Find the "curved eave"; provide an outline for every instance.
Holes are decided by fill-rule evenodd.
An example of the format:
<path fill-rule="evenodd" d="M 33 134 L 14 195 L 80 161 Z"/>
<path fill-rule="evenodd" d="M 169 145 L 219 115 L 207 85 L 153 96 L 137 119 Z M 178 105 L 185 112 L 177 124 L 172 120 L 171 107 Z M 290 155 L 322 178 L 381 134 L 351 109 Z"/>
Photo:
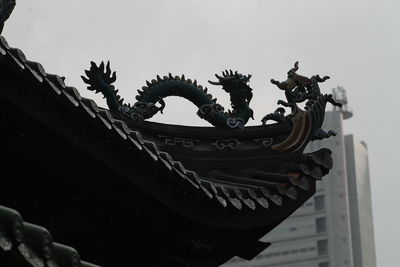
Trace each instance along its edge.
<path fill-rule="evenodd" d="M 308 180 L 308 189 L 300 187 L 295 180 L 287 184 L 275 184 L 266 191 L 267 186 L 254 184 L 243 178 L 234 183 L 229 180 L 200 176 L 195 172 L 188 169 L 172 155 L 160 149 L 155 142 L 146 139 L 139 126 L 131 126 L 106 110 L 99 108 L 92 100 L 81 97 L 76 89 L 65 85 L 60 77 L 46 73 L 40 64 L 28 61 L 20 50 L 8 47 L 5 39 L 0 38 L 1 70 L 7 74 L 1 78 L 0 95 L 3 100 L 19 108 L 19 112 L 28 114 L 62 138 L 72 140 L 74 144 L 87 152 L 139 187 L 144 191 L 183 216 L 188 217 L 197 222 L 214 226 L 241 229 L 247 229 L 264 227 L 269 231 L 294 211 L 314 193 L 316 181 L 308 176 L 298 178 Z M 244 131 L 237 131 L 237 134 L 245 136 L 249 133 L 258 133 L 266 127 L 250 127 Z M 267 126 L 272 132 L 286 132 L 290 129 L 289 125 Z M 170 132 L 176 129 L 190 129 L 182 126 L 169 126 L 165 129 Z M 214 129 L 208 129 L 216 134 L 229 135 L 233 134 Z M 162 130 L 159 124 L 145 123 L 156 130 Z M 144 175 L 140 177 L 135 176 L 139 169 Z M 210 136 L 207 129 L 205 135 Z"/>

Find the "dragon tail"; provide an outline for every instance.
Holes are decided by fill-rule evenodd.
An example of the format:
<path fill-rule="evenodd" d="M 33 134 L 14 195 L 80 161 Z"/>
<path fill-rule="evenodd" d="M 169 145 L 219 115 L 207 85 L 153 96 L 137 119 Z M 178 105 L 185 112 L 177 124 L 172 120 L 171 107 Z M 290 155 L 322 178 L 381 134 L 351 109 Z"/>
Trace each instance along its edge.
<path fill-rule="evenodd" d="M 124 105 L 124 99 L 118 94 L 118 90 L 112 85 L 116 80 L 116 72 L 111 72 L 110 61 L 105 65 L 103 61 L 98 67 L 92 60 L 90 70 L 85 70 L 87 77 L 81 76 L 82 80 L 89 85 L 87 89 L 96 93 L 101 93 L 106 100 L 107 104 L 111 110 L 120 111 L 122 107 L 130 105 Z"/>

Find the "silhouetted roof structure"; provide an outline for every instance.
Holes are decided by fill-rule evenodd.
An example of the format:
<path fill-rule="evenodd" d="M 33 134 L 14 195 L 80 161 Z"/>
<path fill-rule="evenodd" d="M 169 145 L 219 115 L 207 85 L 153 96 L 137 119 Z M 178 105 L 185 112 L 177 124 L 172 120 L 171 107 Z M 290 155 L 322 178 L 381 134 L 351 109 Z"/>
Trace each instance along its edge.
<path fill-rule="evenodd" d="M 270 244 L 257 241 L 292 213 L 315 192 L 315 181 L 327 173 L 332 165 L 330 151 L 326 149 L 307 154 L 301 152 L 311 137 L 312 117 L 320 114 L 312 109 L 282 123 L 262 126 L 247 127 L 242 130 L 223 130 L 206 127 L 175 126 L 149 122 L 135 123 L 121 114 L 97 106 L 93 100 L 82 97 L 76 88 L 70 87 L 57 75 L 47 73 L 39 63 L 28 60 L 19 49 L 9 47 L 5 39 L 0 37 L 0 143 L 2 147 L 0 154 L 0 173 L 8 191 L 0 197 L 0 204 L 18 209 L 36 224 L 43 225 L 52 232 L 55 238 L 78 249 L 89 261 L 106 266 L 172 266 L 216 266 L 236 255 L 250 260 Z"/>

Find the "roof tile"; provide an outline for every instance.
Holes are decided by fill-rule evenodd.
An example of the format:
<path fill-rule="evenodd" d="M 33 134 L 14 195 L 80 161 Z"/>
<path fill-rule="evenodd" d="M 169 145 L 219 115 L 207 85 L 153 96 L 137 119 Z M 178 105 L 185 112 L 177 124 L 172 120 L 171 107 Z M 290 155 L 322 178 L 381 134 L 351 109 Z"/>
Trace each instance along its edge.
<path fill-rule="evenodd" d="M 73 248 L 53 242 L 52 238 L 48 230 L 40 226 L 28 223 L 23 221 L 21 215 L 15 210 L 2 206 L 0 206 L 0 250 L 2 250 L 8 258 L 17 262 L 24 261 L 30 266 L 35 267 L 42 267 L 46 266 L 59 267 L 95 267 L 97 266 L 85 262 L 81 262 L 78 252 Z M 13 251 L 13 253 L 7 253 Z"/>

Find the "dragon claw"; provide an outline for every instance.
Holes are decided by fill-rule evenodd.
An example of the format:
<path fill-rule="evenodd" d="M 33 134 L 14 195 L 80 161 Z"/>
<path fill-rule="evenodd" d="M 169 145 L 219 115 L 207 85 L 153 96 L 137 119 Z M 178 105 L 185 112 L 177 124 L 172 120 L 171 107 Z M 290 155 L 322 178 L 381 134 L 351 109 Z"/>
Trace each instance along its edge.
<path fill-rule="evenodd" d="M 272 79 L 269 81 L 273 84 L 278 85 L 281 83 L 279 81 Z"/>

